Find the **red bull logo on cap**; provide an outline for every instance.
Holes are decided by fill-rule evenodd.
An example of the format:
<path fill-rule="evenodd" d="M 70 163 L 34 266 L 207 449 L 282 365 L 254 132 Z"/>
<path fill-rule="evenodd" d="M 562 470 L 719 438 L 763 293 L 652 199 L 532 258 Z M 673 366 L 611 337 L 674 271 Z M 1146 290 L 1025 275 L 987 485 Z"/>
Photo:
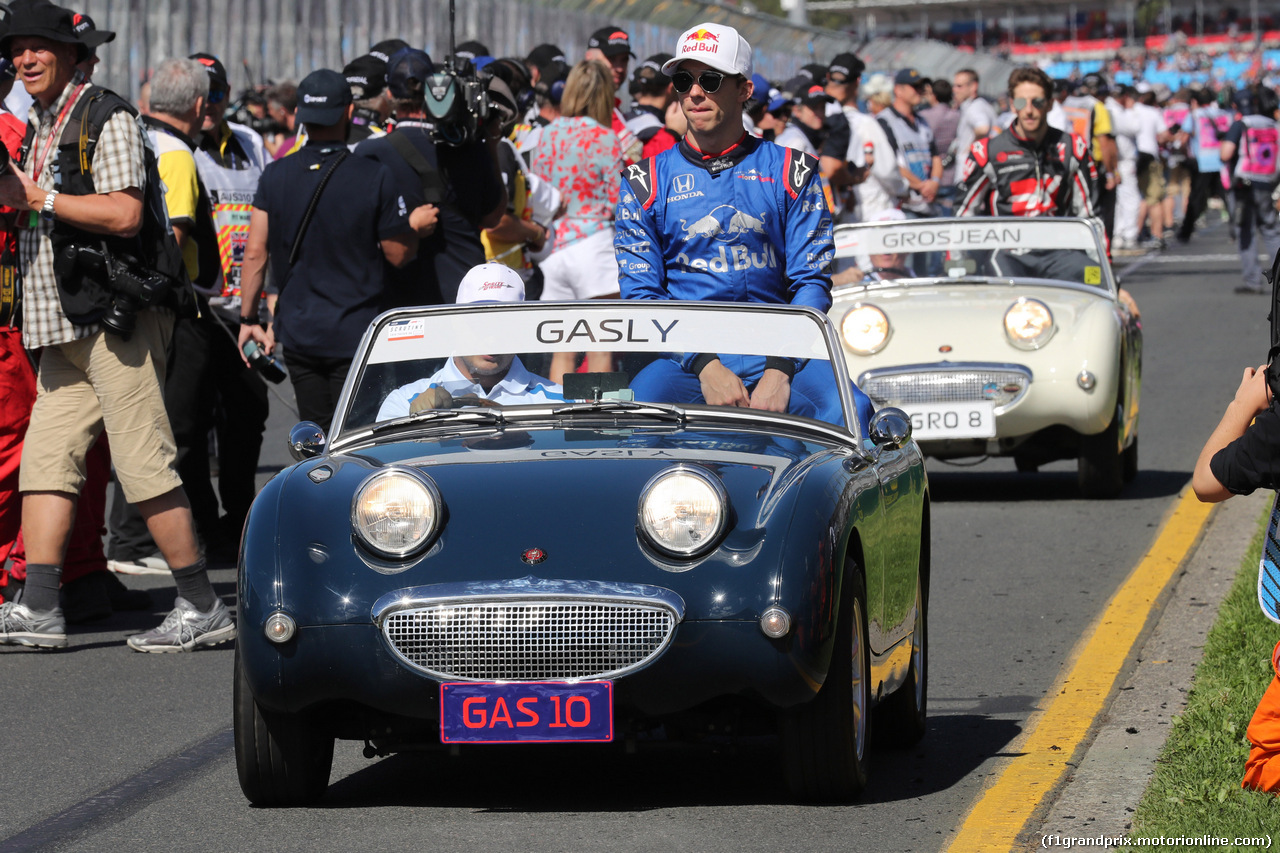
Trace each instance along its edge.
<path fill-rule="evenodd" d="M 718 35 L 705 29 L 698 29 L 687 36 L 681 48 L 681 53 L 709 52 L 713 53 L 718 52 L 718 46 L 719 39 Z"/>

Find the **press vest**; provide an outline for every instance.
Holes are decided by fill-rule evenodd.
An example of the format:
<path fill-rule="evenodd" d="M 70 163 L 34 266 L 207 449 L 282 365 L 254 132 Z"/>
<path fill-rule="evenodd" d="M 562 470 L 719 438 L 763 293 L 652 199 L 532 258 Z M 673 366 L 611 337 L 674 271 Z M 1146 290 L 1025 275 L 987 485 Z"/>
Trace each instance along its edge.
<path fill-rule="evenodd" d="M 260 136 L 245 126 L 227 122 L 230 134 L 248 159 L 238 168 L 225 167 L 207 151 L 198 147 L 194 154 L 201 181 L 210 203 L 217 237 L 219 258 L 223 275 L 222 298 L 230 300 L 230 307 L 238 307 L 241 269 L 247 240 L 253 200 L 261 174 L 267 162 L 265 150 Z"/>
<path fill-rule="evenodd" d="M 82 230 L 62 220 L 55 221 L 50 237 L 54 252 L 54 274 L 64 315 L 76 326 L 98 323 L 114 299 L 114 290 L 106 270 L 91 270 L 76 261 L 74 246 L 104 247 L 116 259 L 164 277 L 169 285 L 160 304 L 178 311 L 181 316 L 194 316 L 195 304 L 184 262 L 168 220 L 155 154 L 144 128 L 138 128 L 144 142 L 145 185 L 143 191 L 143 214 L 140 232 L 132 238 L 107 236 Z M 96 194 L 92 169 L 93 153 L 104 125 L 116 113 L 123 110 L 137 121 L 137 110 L 113 92 L 98 86 L 90 86 L 84 91 L 68 117 L 58 142 L 55 181 L 57 192 L 75 196 Z M 29 125 L 18 160 L 24 165 L 36 136 L 36 127 Z"/>
<path fill-rule="evenodd" d="M 889 108 L 881 112 L 878 118 L 897 154 L 900 163 L 908 169 L 918 180 L 929 180 L 931 175 L 933 152 L 933 133 L 926 121 L 916 118 L 914 127 L 893 109 Z M 925 200 L 918 192 L 912 190 L 907 201 L 901 206 L 905 210 L 926 213 L 933 211 L 933 205 Z"/>

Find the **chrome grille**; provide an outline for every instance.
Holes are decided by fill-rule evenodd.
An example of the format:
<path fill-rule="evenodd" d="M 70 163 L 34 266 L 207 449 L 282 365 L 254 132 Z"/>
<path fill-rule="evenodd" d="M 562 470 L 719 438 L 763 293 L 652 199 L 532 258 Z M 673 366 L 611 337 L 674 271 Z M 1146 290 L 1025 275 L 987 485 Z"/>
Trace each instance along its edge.
<path fill-rule="evenodd" d="M 585 679 L 613 676 L 637 667 L 660 654 L 675 631 L 676 617 L 671 610 L 655 604 L 588 600 L 543 601 L 521 600 L 486 601 L 470 599 L 390 612 L 383 621 L 383 633 L 394 650 L 410 665 L 437 677 L 465 680 L 502 680 L 507 681 Z"/>
<path fill-rule="evenodd" d="M 950 403 L 991 401 L 999 405 L 1007 405 L 1022 397 L 1030 383 L 1030 377 L 1022 371 L 994 369 L 968 369 L 964 370 L 925 370 L 910 372 L 864 376 L 859 386 L 878 405 L 898 405 L 918 403 Z"/>

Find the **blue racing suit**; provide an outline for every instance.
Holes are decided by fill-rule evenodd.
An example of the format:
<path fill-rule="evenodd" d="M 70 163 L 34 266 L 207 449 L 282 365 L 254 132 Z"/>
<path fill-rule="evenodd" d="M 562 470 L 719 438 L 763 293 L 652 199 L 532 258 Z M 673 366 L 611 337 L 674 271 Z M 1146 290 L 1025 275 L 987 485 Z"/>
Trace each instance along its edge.
<path fill-rule="evenodd" d="M 716 155 L 705 155 L 684 140 L 676 147 L 625 168 L 615 221 L 615 246 L 622 298 L 766 303 L 804 305 L 826 312 L 832 304 L 828 267 L 835 256 L 831 222 L 815 157 L 744 134 L 739 143 Z M 637 399 L 700 402 L 702 397 L 695 370 L 704 365 L 695 353 L 652 364 L 631 383 Z M 792 412 L 834 423 L 844 422 L 828 368 L 814 363 L 812 371 L 800 362 L 781 368 L 777 359 L 768 359 L 768 365 L 792 373 Z M 726 364 L 751 389 L 766 369 L 765 358 L 734 357 Z M 869 399 L 854 387 L 857 414 L 865 436 L 872 407 Z"/>

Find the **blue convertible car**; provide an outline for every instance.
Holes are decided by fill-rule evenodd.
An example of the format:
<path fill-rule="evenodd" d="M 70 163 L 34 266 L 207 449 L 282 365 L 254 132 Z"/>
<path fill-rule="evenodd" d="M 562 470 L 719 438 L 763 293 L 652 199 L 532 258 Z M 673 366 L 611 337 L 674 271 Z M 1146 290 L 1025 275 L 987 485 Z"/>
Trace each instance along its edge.
<path fill-rule="evenodd" d="M 597 301 L 586 303 L 478 304 L 404 310 L 382 315 L 365 334 L 328 437 L 312 423 L 296 426 L 290 440 L 297 463 L 268 482 L 248 514 L 239 567 L 239 637 L 235 669 L 235 744 L 240 784 L 255 805 L 293 805 L 315 800 L 328 785 L 335 739 L 363 740 L 367 756 L 466 744 L 624 741 L 700 736 L 710 719 L 730 713 L 776 732 L 791 788 L 801 800 L 840 801 L 855 797 L 866 784 L 868 735 L 873 722 L 889 742 L 913 743 L 925 733 L 930 509 L 923 460 L 900 409 L 858 414 L 839 341 L 827 317 L 809 309 L 780 306 Z M 551 356 L 558 351 L 611 353 L 612 372 L 567 374 L 562 385 L 545 378 Z"/>

